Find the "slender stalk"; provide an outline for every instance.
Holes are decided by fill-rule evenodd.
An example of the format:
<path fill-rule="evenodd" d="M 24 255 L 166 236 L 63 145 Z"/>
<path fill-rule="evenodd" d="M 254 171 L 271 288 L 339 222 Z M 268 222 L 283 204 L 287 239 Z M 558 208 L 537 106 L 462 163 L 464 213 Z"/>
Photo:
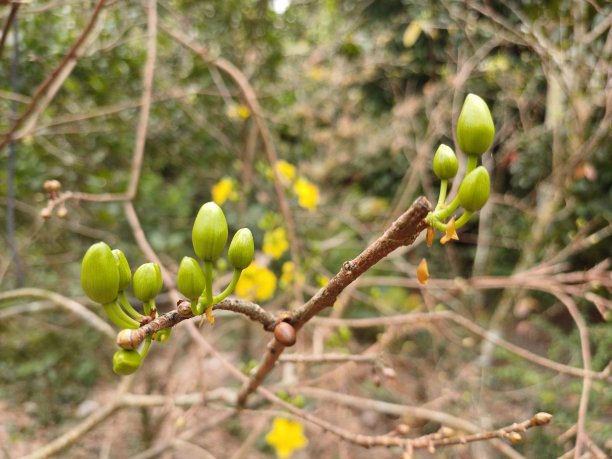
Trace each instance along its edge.
<path fill-rule="evenodd" d="M 142 360 L 144 360 L 148 354 L 152 341 L 152 337 L 148 335 L 145 339 L 144 343 L 141 350 L 140 349 L 140 353 Z"/>
<path fill-rule="evenodd" d="M 212 303 L 213 305 L 218 303 L 224 299 L 232 293 L 236 286 L 240 278 L 242 270 L 238 269 L 234 269 L 233 276 L 229 284 L 223 292 L 213 298 Z"/>
<path fill-rule="evenodd" d="M 137 321 L 144 316 L 135 310 L 128 300 L 124 292 L 119 292 L 118 299 L 118 301 L 120 305 L 131 317 Z"/>
<path fill-rule="evenodd" d="M 447 191 L 448 185 L 448 180 L 446 179 L 442 179 L 440 185 L 440 189 L 438 201 L 436 206 L 436 210 L 441 209 L 444 205 L 446 198 Z"/>
<path fill-rule="evenodd" d="M 123 329 L 135 329 L 140 327 L 140 323 L 136 321 L 130 317 L 124 312 L 116 301 L 114 301 L 109 303 L 103 304 L 103 307 L 110 320 L 114 323 L 119 327 Z"/>
<path fill-rule="evenodd" d="M 455 225 L 456 229 L 460 228 L 466 224 L 469 220 L 473 214 L 473 212 L 467 211 L 465 211 L 456 222 Z"/>
<path fill-rule="evenodd" d="M 446 208 L 442 209 L 435 210 L 427 220 L 429 224 L 434 224 L 436 220 L 439 221 L 443 221 L 450 217 L 452 213 L 456 210 L 459 205 L 458 193 L 451 202 Z M 474 155 L 468 155 L 468 159 L 467 163 L 466 172 L 464 178 L 477 167 L 478 163 L 478 156 Z"/>
<path fill-rule="evenodd" d="M 208 261 L 204 261 L 205 286 L 205 290 L 204 292 L 206 300 L 205 306 L 208 307 L 213 304 L 212 283 L 212 262 Z"/>

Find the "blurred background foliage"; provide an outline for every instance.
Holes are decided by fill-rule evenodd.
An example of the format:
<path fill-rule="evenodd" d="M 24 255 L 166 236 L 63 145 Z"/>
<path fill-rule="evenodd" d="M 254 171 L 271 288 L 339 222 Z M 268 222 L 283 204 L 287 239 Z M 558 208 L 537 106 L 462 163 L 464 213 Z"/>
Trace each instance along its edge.
<path fill-rule="evenodd" d="M 497 128 L 496 144 L 482 160 L 492 173 L 493 197 L 482 217 L 465 228 L 458 243 L 426 249 L 422 244 L 368 272 L 373 284 L 360 287 L 340 310 L 344 317 L 370 317 L 446 306 L 547 357 L 581 367 L 579 336 L 567 311 L 550 295 L 516 290 L 479 292 L 468 289 L 423 300 L 420 291 L 396 286 L 384 279 L 413 278 L 416 263 L 426 255 L 433 278 L 512 275 L 551 258 L 570 242 L 602 229 L 603 236 L 563 261 L 565 271 L 585 271 L 611 254 L 612 151 L 610 147 L 610 61 L 612 53 L 609 4 L 603 1 L 419 2 L 405 0 L 292 2 L 286 11 L 268 0 L 160 1 L 154 92 L 144 163 L 135 206 L 150 243 L 169 267 L 175 268 L 183 255 L 192 255 L 190 226 L 201 203 L 213 199 L 223 205 L 232 232 L 244 225 L 252 228 L 260 254 L 242 288 L 243 295 L 278 310 L 294 303 L 292 288 L 296 275 L 306 294 L 314 293 L 348 259 L 356 255 L 421 193 L 434 202 L 438 185 L 429 165 L 439 142 L 453 144 L 454 127 L 464 95 L 473 91 L 489 102 Z M 129 178 L 142 86 L 146 17 L 139 2 L 113 2 L 105 9 L 82 58 L 34 127 L 16 142 L 16 239 L 25 285 L 46 288 L 80 299 L 79 262 L 88 245 L 101 239 L 125 252 L 133 268 L 146 260 L 136 244 L 120 204 L 68 203 L 68 217 L 42 221 L 38 211 L 47 204 L 42 182 L 55 177 L 66 190 L 100 193 L 125 191 Z M 451 389 L 463 401 L 446 409 L 493 426 L 518 420 L 542 409 L 557 415 L 555 426 L 539 431 L 518 448 L 528 457 L 554 457 L 567 447 L 554 440 L 575 423 L 581 381 L 544 371 L 498 349 L 486 367 L 478 366 L 479 349 L 460 328 L 444 331 L 399 331 L 388 349 L 391 364 L 409 389 L 402 393 L 389 389 L 384 397 L 397 402 L 424 403 Z M 36 436 L 37 426 L 65 422 L 92 392 L 112 382 L 109 359 L 114 344 L 57 309 L 0 320 L 0 398 L 13 410 L 26 410 L 35 424 L 7 426 L 14 438 Z M 26 107 L 27 97 L 53 69 L 82 30 L 94 1 L 28 2 L 18 13 L 19 45 L 18 114 Z M 224 57 L 245 73 L 257 93 L 282 163 L 277 165 L 297 226 L 302 265 L 292 263 L 285 223 L 277 205 L 270 165 L 256 136 L 253 116 L 233 81 L 174 40 L 166 30 L 179 30 L 208 51 L 210 58 Z M 603 371 L 610 359 L 612 330 L 590 302 L 579 303 L 591 332 L 594 371 Z M 610 392 L 600 380 L 594 382 L 587 427 L 594 441 L 611 439 Z M 378 339 L 381 331 L 340 329 L 326 334 L 325 349 L 359 353 Z M 0 68 L 0 131 L 7 132 L 11 117 L 10 57 L 16 43 L 9 37 Z M 242 323 L 216 338 L 221 349 L 236 349 L 235 339 L 242 335 L 240 362 L 257 357 L 263 348 L 259 331 L 237 336 Z M 3 291 L 18 286 L 5 231 L 0 239 L 0 283 Z M 371 384 L 352 381 L 355 393 L 382 396 Z M 0 182 L 0 214 L 6 219 L 6 176 Z M 149 388 L 157 387 L 152 374 L 144 374 Z M 422 387 L 433 374 L 438 383 Z M 526 298 L 531 306 L 516 312 Z M 6 149 L 0 163 L 6 170 Z M 264 443 L 260 454 L 271 454 Z"/>

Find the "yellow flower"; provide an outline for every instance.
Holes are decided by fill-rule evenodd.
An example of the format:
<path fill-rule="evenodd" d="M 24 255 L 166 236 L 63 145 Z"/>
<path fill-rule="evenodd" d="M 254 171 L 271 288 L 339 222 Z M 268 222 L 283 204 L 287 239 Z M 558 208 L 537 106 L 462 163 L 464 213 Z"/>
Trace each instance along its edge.
<path fill-rule="evenodd" d="M 227 200 L 235 201 L 238 199 L 238 195 L 235 189 L 235 184 L 234 180 L 228 177 L 226 177 L 217 182 L 211 189 L 213 201 L 219 205 L 223 204 Z"/>
<path fill-rule="evenodd" d="M 279 417 L 273 418 L 273 426 L 271 431 L 265 437 L 267 443 L 276 449 L 277 458 L 283 459 L 290 458 L 294 451 L 305 448 L 308 444 L 308 440 L 303 433 L 303 426 L 300 422 L 294 421 Z"/>
<path fill-rule="evenodd" d="M 233 104 L 228 106 L 226 110 L 226 114 L 230 119 L 237 120 L 245 120 L 249 118 L 251 114 L 250 109 L 246 105 L 240 104 Z"/>
<path fill-rule="evenodd" d="M 316 209 L 318 203 L 319 197 L 319 191 L 318 187 L 307 180 L 303 178 L 298 178 L 294 186 L 294 190 L 297 195 L 299 205 L 304 208 L 312 211 L 312 210 Z"/>
<path fill-rule="evenodd" d="M 294 181 L 296 174 L 296 167 L 290 163 L 283 160 L 281 160 L 276 163 L 276 170 L 284 181 L 290 183 Z"/>
<path fill-rule="evenodd" d="M 292 261 L 288 261 L 282 264 L 282 272 L 280 280 L 281 285 L 286 287 L 290 285 L 293 281 L 295 273 L 295 265 Z"/>
<path fill-rule="evenodd" d="M 243 270 L 239 281 L 235 289 L 236 295 L 252 301 L 254 300 L 263 301 L 272 297 L 276 289 L 277 280 L 273 272 L 266 268 L 258 265 L 255 261 L 247 268 Z"/>
<path fill-rule="evenodd" d="M 263 252 L 268 255 L 270 255 L 274 259 L 279 259 L 288 248 L 289 246 L 287 238 L 285 229 L 282 227 L 280 227 L 273 230 L 274 231 L 269 231 L 264 234 L 263 247 Z"/>

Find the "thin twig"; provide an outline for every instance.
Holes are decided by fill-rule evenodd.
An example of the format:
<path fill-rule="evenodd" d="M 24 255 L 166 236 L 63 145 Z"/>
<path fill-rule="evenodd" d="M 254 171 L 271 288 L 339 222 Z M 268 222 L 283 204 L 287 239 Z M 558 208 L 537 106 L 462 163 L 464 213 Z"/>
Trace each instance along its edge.
<path fill-rule="evenodd" d="M 56 80 L 62 76 L 64 69 L 71 65 L 77 60 L 85 42 L 94 28 L 106 0 L 98 0 L 98 1 L 85 27 L 77 39 L 59 64 L 39 86 L 31 97 L 31 101 L 24 113 L 14 121 L 11 127 L 0 142 L 0 152 L 11 140 L 14 134 L 27 119 L 37 110 L 39 101 L 43 99 L 48 90 L 53 86 Z"/>
<path fill-rule="evenodd" d="M 57 293 L 47 290 L 36 288 L 21 288 L 0 293 L 0 303 L 18 299 L 31 298 L 38 298 L 47 300 L 77 315 L 87 322 L 92 326 L 107 336 L 114 338 L 116 334 L 112 327 L 99 317 L 81 304 L 69 298 Z"/>

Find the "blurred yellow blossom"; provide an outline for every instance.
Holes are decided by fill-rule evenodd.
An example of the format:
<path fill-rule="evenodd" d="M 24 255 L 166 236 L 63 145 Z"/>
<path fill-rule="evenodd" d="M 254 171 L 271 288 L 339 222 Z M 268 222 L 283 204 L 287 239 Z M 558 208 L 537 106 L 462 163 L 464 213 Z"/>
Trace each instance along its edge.
<path fill-rule="evenodd" d="M 268 255 L 270 255 L 274 259 L 279 259 L 288 248 L 289 246 L 288 242 L 285 228 L 280 227 L 271 231 L 267 231 L 264 235 L 263 246 L 263 252 Z"/>
<path fill-rule="evenodd" d="M 317 282 L 320 288 L 321 287 L 325 287 L 329 281 L 330 280 L 329 277 L 319 274 L 316 277 Z"/>
<path fill-rule="evenodd" d="M 272 429 L 265 437 L 266 442 L 274 448 L 279 459 L 285 459 L 290 458 L 295 450 L 303 449 L 308 445 L 308 441 L 303 432 L 303 426 L 300 422 L 294 421 L 280 417 L 274 417 Z"/>
<path fill-rule="evenodd" d="M 234 104 L 227 107 L 226 111 L 226 115 L 231 119 L 236 120 L 245 120 L 249 118 L 251 114 L 250 109 L 246 105 L 242 104 Z"/>
<path fill-rule="evenodd" d="M 318 187 L 310 182 L 306 179 L 302 178 L 298 178 L 294 185 L 294 190 L 297 195 L 299 205 L 304 208 L 312 211 L 312 210 L 316 209 L 318 203 L 319 197 L 319 191 Z"/>
<path fill-rule="evenodd" d="M 213 186 L 211 191 L 213 201 L 219 205 L 223 204 L 227 200 L 235 201 L 238 199 L 238 195 L 235 189 L 235 183 L 233 179 L 228 177 L 225 177 L 215 184 Z"/>
<path fill-rule="evenodd" d="M 236 295 L 251 301 L 257 300 L 262 301 L 269 299 L 273 296 L 276 289 L 277 279 L 273 272 L 266 268 L 261 266 L 254 262 L 247 268 L 243 270 L 239 281 L 235 289 Z"/>
<path fill-rule="evenodd" d="M 279 174 L 283 180 L 289 183 L 294 181 L 296 174 L 296 167 L 288 162 L 283 160 L 279 160 L 276 164 L 276 169 Z"/>
<path fill-rule="evenodd" d="M 295 273 L 295 265 L 292 261 L 288 261 L 282 264 L 282 272 L 280 280 L 281 285 L 286 287 L 290 285 L 293 281 Z"/>
<path fill-rule="evenodd" d="M 281 276 L 280 281 L 281 286 L 286 289 L 292 286 L 295 279 L 297 283 L 302 284 L 304 283 L 304 275 L 298 270 L 296 271 L 295 265 L 292 261 L 288 261 L 282 264 L 282 272 Z"/>

